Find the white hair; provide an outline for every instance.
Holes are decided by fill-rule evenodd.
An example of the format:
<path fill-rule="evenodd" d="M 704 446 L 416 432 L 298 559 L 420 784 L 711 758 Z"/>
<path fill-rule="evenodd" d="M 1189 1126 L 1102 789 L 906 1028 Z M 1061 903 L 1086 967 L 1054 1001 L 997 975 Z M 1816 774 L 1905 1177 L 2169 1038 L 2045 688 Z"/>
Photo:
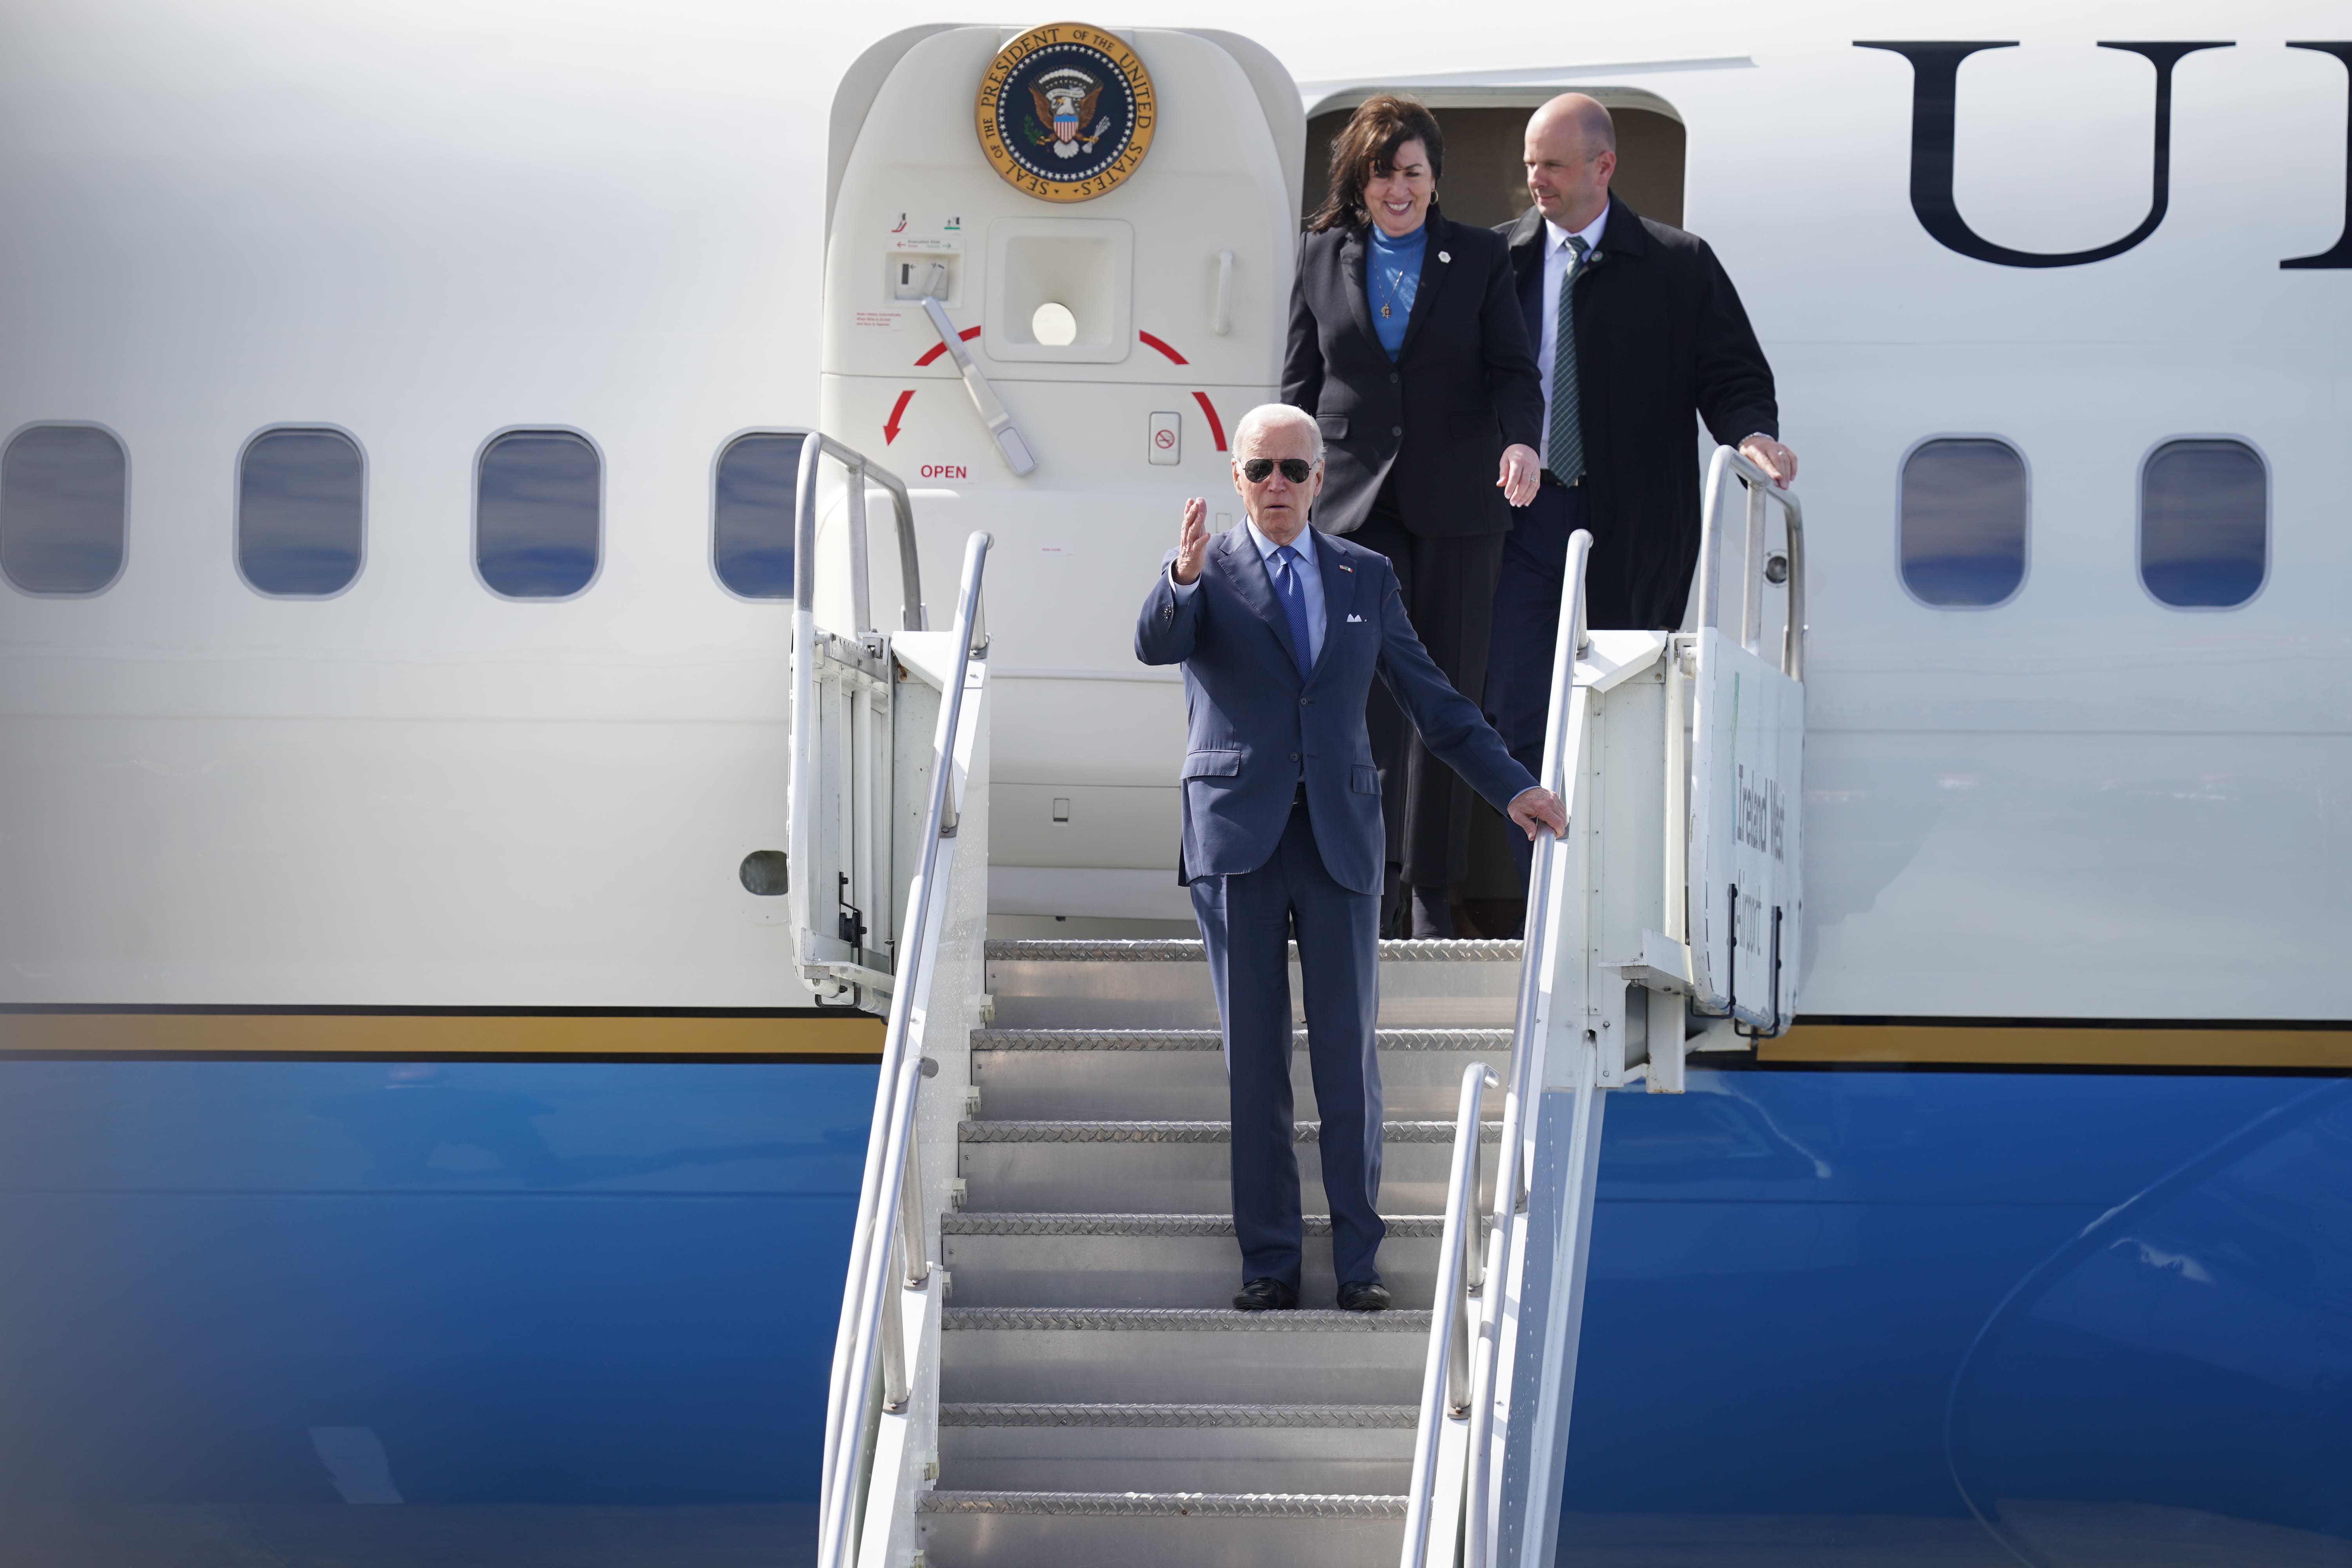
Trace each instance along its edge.
<path fill-rule="evenodd" d="M 1304 429 L 1312 438 L 1314 460 L 1320 462 L 1325 453 L 1321 429 L 1314 417 L 1295 405 L 1277 403 L 1257 405 L 1243 416 L 1235 429 L 1232 447 L 1234 462 L 1240 463 L 1242 448 L 1259 434 L 1276 428 L 1292 427 Z"/>

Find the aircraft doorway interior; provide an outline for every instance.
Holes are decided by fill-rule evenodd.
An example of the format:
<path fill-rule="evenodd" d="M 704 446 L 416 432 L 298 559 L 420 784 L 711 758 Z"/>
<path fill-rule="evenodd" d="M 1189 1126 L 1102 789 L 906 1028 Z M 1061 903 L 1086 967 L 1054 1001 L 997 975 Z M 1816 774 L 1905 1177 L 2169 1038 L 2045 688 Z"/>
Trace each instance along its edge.
<path fill-rule="evenodd" d="M 1482 96 L 1466 101 L 1459 92 L 1416 94 L 1408 88 L 1363 88 L 1324 101 L 1307 121 L 1303 216 L 1318 208 L 1328 193 L 1329 145 L 1357 105 L 1379 91 L 1405 91 L 1427 103 L 1444 132 L 1445 173 L 1439 182 L 1439 200 L 1448 217 L 1489 227 L 1517 218 L 1528 206 L 1522 163 L 1523 135 L 1528 116 L 1556 89 L 1514 89 L 1507 98 Z M 1609 107 L 1619 136 L 1619 165 L 1612 188 L 1643 216 L 1683 227 L 1686 127 L 1664 100 L 1637 90 L 1562 86 L 1557 91 L 1586 91 Z"/>
<path fill-rule="evenodd" d="M 1358 105 L 1380 91 L 1398 91 L 1420 99 L 1436 117 L 1444 138 L 1444 172 L 1438 183 L 1442 209 L 1455 221 L 1493 227 L 1514 220 L 1528 207 L 1522 161 L 1525 126 L 1531 110 L 1559 91 L 1585 91 L 1608 106 L 1617 131 L 1619 163 L 1611 188 L 1643 217 L 1683 226 L 1687 128 L 1667 101 L 1640 89 L 1561 86 L 1468 95 L 1459 89 L 1419 93 L 1410 87 L 1360 87 L 1321 100 L 1307 122 L 1302 219 L 1320 206 L 1329 188 L 1329 147 Z M 1507 935 L 1517 930 L 1524 908 L 1523 887 L 1502 816 L 1483 800 L 1474 802 L 1469 870 L 1461 889 L 1455 924 L 1464 934 Z"/>

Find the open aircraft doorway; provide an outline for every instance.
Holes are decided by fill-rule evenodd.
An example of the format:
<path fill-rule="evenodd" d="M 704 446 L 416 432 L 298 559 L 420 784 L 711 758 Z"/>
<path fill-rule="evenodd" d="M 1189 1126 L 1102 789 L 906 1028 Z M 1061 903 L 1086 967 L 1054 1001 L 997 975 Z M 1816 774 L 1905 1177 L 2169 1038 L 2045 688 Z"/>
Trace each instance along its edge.
<path fill-rule="evenodd" d="M 1329 90 L 1308 111 L 1302 216 L 1318 208 L 1328 193 L 1329 145 L 1358 105 L 1380 92 L 1409 93 L 1432 110 L 1445 140 L 1445 173 L 1438 197 L 1449 216 L 1465 223 L 1494 227 L 1516 219 L 1528 205 L 1522 163 L 1525 125 L 1533 110 L 1559 92 L 1582 91 L 1604 103 L 1615 122 L 1620 163 L 1611 187 L 1641 215 L 1678 227 L 1684 226 L 1686 131 L 1679 113 L 1664 99 L 1640 89 L 1568 83 L 1500 88 L 1421 86 L 1409 80 Z"/>
<path fill-rule="evenodd" d="M 1603 102 L 1614 121 L 1620 161 L 1611 188 L 1639 214 L 1678 227 L 1684 226 L 1687 136 L 1685 122 L 1672 102 L 1645 89 L 1567 81 L 1484 85 L 1444 79 L 1394 78 L 1375 82 L 1301 84 L 1307 104 L 1301 221 L 1319 207 L 1328 193 L 1330 145 L 1360 104 L 1381 93 L 1411 95 L 1431 110 L 1444 138 L 1444 167 L 1437 200 L 1447 216 L 1459 222 L 1491 227 L 1509 224 L 1528 207 L 1523 158 L 1526 121 L 1536 108 L 1561 92 L 1582 92 Z M 1524 915 L 1524 885 L 1503 817 L 1486 803 L 1473 800 L 1469 866 L 1454 912 L 1456 930 L 1467 936 L 1508 938 L 1518 933 Z"/>

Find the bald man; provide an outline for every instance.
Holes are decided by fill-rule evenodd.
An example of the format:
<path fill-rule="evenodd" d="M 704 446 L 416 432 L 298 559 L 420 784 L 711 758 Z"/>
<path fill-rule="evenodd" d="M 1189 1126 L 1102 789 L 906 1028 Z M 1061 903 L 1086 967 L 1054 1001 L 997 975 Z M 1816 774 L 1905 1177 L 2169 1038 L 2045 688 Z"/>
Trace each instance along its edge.
<path fill-rule="evenodd" d="M 1537 770 L 1548 716 L 1549 671 L 1569 535 L 1582 526 L 1595 538 L 1586 576 L 1591 627 L 1670 629 L 1679 627 L 1698 549 L 1701 477 L 1694 447 L 1694 416 L 1722 443 L 1736 446 L 1784 486 L 1796 477 L 1796 456 L 1780 443 L 1773 377 L 1731 282 L 1707 244 L 1689 233 L 1641 216 L 1609 189 L 1617 165 L 1615 129 L 1606 108 L 1587 95 L 1569 93 L 1545 103 L 1527 126 L 1524 160 L 1532 207 L 1503 227 L 1546 396 L 1541 484 L 1532 503 L 1515 512 L 1496 595 L 1486 709 L 1515 756 Z"/>

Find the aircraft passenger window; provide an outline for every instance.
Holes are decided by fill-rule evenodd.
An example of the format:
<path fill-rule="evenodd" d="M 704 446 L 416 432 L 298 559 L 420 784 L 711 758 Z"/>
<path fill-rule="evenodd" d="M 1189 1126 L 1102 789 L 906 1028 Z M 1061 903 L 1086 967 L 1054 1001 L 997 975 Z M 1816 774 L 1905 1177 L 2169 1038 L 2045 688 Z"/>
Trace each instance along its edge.
<path fill-rule="evenodd" d="M 2266 468 L 2261 458 L 2243 442 L 2222 439 L 2184 439 L 2164 443 L 2146 461 L 2141 475 L 2139 562 L 2141 577 L 2148 591 L 2164 605 L 2185 608 L 2225 608 L 2245 604 L 2261 588 L 2266 575 L 2268 506 Z"/>
<path fill-rule="evenodd" d="M 241 459 L 236 521 L 236 560 L 241 575 L 257 592 L 274 596 L 319 597 L 338 593 L 356 578 L 362 562 L 365 466 L 356 443 L 335 430 L 287 428 L 266 431 L 249 442 Z"/>
<path fill-rule="evenodd" d="M 2027 472 L 2021 456 L 2003 441 L 1981 437 L 1937 439 L 1922 443 L 1906 458 L 1901 476 L 1900 568 L 1905 587 L 1924 604 L 1940 607 L 1990 606 L 2002 603 L 2017 593 L 2025 574 L 2028 512 Z"/>
<path fill-rule="evenodd" d="M 127 465 L 123 447 L 110 433 L 89 426 L 42 425 L 18 432 L 0 457 L 0 572 L 16 588 L 34 595 L 91 595 L 110 586 L 121 571 L 125 552 Z"/>
<path fill-rule="evenodd" d="M 596 574 L 601 542 L 601 458 L 593 446 L 576 433 L 532 429 L 499 435 L 484 449 L 478 467 L 475 553 L 481 580 L 497 595 L 518 599 L 562 599 L 583 592 Z"/>
<path fill-rule="evenodd" d="M 740 437 L 726 447 L 717 466 L 712 563 L 721 584 L 730 592 L 745 598 L 781 600 L 793 596 L 797 485 L 803 437 L 796 434 L 759 433 Z"/>

